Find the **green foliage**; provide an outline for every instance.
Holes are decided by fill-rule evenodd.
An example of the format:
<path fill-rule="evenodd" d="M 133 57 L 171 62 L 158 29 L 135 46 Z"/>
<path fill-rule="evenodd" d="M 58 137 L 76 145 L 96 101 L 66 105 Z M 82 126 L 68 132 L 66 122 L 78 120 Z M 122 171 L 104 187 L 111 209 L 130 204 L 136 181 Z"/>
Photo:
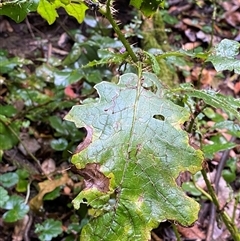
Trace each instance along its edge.
<path fill-rule="evenodd" d="M 16 172 L 17 176 L 18 174 L 18 179 L 19 179 L 17 184 L 16 189 L 18 192 L 25 192 L 27 191 L 27 187 L 29 182 L 29 172 L 25 169 L 18 169 Z"/>
<path fill-rule="evenodd" d="M 60 139 L 55 139 L 51 141 L 51 146 L 54 150 L 58 151 L 62 151 L 66 149 L 68 145 L 68 141 L 67 140 L 63 138 L 58 138 Z"/>
<path fill-rule="evenodd" d="M 219 135 L 220 136 L 215 136 L 211 138 L 210 137 L 211 144 L 203 146 L 203 151 L 205 155 L 206 158 L 212 159 L 214 154 L 221 151 L 228 150 L 229 148 L 229 150 L 237 146 L 235 145 L 237 144 L 230 142 L 229 142 L 223 137 Z"/>
<path fill-rule="evenodd" d="M 0 185 L 0 198 L 1 196 L 0 201 L 0 207 L 1 209 L 4 205 L 9 199 L 8 193 L 7 190 L 6 190 L 2 187 Z"/>
<path fill-rule="evenodd" d="M 58 16 L 56 9 L 60 8 L 60 7 L 64 8 L 69 15 L 75 17 L 80 24 L 82 22 L 85 16 L 85 12 L 88 7 L 84 3 L 80 1 L 78 2 L 54 0 L 53 1 L 43 0 L 30 0 L 32 1 L 24 0 L 13 0 L 11 1 L 4 1 L 0 3 L 0 15 L 5 15 L 11 18 L 18 23 L 24 20 L 29 12 L 37 11 L 43 18 L 47 20 L 49 24 L 53 24 Z"/>
<path fill-rule="evenodd" d="M 222 173 L 222 175 L 226 182 L 229 183 L 233 182 L 236 178 L 237 164 L 237 158 L 230 158 L 227 162 L 225 166 L 225 168 Z"/>
<path fill-rule="evenodd" d="M 211 53 L 206 60 L 212 62 L 214 66 L 217 71 L 230 70 L 230 71 L 234 70 L 236 74 L 240 74 L 240 61 L 235 57 L 239 54 L 240 44 L 236 41 L 231 40 L 227 39 L 223 39 L 219 44 L 214 47 Z"/>
<path fill-rule="evenodd" d="M 32 12 L 37 10 L 37 8 L 39 1 L 37 0 L 13 0 L 7 1 L 9 0 L 4 1 L 4 0 L 0 2 L 0 15 L 5 15 L 13 19 L 14 21 L 18 23 L 24 20 L 29 12 Z M 0 62 L 1 64 L 1 60 Z"/>
<path fill-rule="evenodd" d="M 207 104 L 216 108 L 218 108 L 222 109 L 231 116 L 240 120 L 240 114 L 238 109 L 240 108 L 240 100 L 234 98 L 230 96 L 225 96 L 216 92 L 212 90 L 198 90 L 188 85 L 182 85 L 182 91 L 189 96 L 194 97 L 201 99 Z"/>
<path fill-rule="evenodd" d="M 236 137 L 240 138 L 240 126 L 239 124 L 234 122 L 235 121 L 224 121 L 226 120 L 222 121 L 215 123 L 215 124 L 212 129 L 224 129 L 228 131 L 232 136 L 236 136 Z"/>
<path fill-rule="evenodd" d="M 182 189 L 187 192 L 191 194 L 193 196 L 201 196 L 202 194 L 195 186 L 192 182 L 186 182 L 182 184 Z"/>
<path fill-rule="evenodd" d="M 0 182 L 2 186 L 8 188 L 13 186 L 17 184 L 19 180 L 19 178 L 17 174 L 13 172 L 14 173 L 8 172 L 10 173 L 1 174 L 0 177 Z"/>
<path fill-rule="evenodd" d="M 36 224 L 35 228 L 35 232 L 40 236 L 38 236 L 41 241 L 49 241 L 61 234 L 63 230 L 62 229 L 62 223 L 59 221 L 58 221 L 51 219 L 47 219 L 41 224 Z"/>
<path fill-rule="evenodd" d="M 189 171 L 193 173 L 201 169 L 201 164 L 203 157 L 201 151 L 196 151 L 187 144 L 187 134 L 181 130 L 180 125 L 188 119 L 189 115 L 186 110 L 164 98 L 164 90 L 154 74 L 146 73 L 139 78 L 133 74 L 122 75 L 118 84 L 103 83 L 95 85 L 100 97 L 99 103 L 87 104 L 73 107 L 67 116 L 67 120 L 74 121 L 77 127 L 85 127 L 89 133 L 74 157 L 72 161 L 84 176 L 89 177 L 95 172 L 99 179 L 88 178 L 85 189 L 80 193 L 74 201 L 75 208 L 79 208 L 80 204 L 85 202 L 93 208 L 95 217 L 82 231 L 82 240 L 111 240 L 115 239 L 128 240 L 148 240 L 150 236 L 150 230 L 157 227 L 158 223 L 166 219 L 175 220 L 184 225 L 189 225 L 197 219 L 198 204 L 185 196 L 181 189 L 176 185 L 175 180 L 181 171 Z M 100 230 L 96 228 L 105 223 Z M 150 91 L 152 87 L 154 92 Z"/>
<path fill-rule="evenodd" d="M 15 222 L 22 219 L 29 211 L 29 207 L 26 203 L 25 205 L 24 199 L 17 195 L 12 195 L 7 200 L 2 206 L 2 210 L 3 209 L 9 210 L 3 214 L 3 219 L 5 222 L 11 222 L 9 223 Z"/>
<path fill-rule="evenodd" d="M 54 0 L 52 1 L 44 0 L 40 0 L 39 3 L 37 10 L 40 15 L 45 19 L 47 20 L 49 24 L 53 24 L 58 16 L 56 9 L 60 7 L 63 7 L 69 15 L 75 17 L 78 21 L 80 23 L 82 22 L 85 16 L 85 12 L 88 7 L 82 2 L 81 1 L 77 2 L 67 1 Z"/>
<path fill-rule="evenodd" d="M 19 135 L 20 123 L 21 122 L 16 121 L 11 123 L 11 119 L 3 115 L 0 115 L 0 150 L 3 150 L 10 149 L 18 143 L 18 139 L 17 136 Z M 6 109 L 3 107 L 1 107 L 1 109 Z"/>
<path fill-rule="evenodd" d="M 130 3 L 133 6 L 142 11 L 145 16 L 148 17 L 149 17 L 155 13 L 159 6 L 161 6 L 163 9 L 165 2 L 165 0 L 150 0 L 152 1 L 146 0 L 131 0 Z"/>

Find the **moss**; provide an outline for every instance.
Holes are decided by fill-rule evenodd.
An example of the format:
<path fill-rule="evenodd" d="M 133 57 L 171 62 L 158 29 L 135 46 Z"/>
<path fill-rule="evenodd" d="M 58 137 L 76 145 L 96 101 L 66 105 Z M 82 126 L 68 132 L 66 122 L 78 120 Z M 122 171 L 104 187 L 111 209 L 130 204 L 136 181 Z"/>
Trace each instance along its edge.
<path fill-rule="evenodd" d="M 168 37 L 165 31 L 165 25 L 164 23 L 160 12 L 158 12 L 154 14 L 154 15 L 151 19 L 147 19 L 147 18 L 143 20 L 142 28 L 143 34 L 142 48 L 147 51 L 148 50 L 152 48 L 156 48 L 161 50 L 164 52 L 170 51 L 171 49 L 170 45 L 168 43 Z M 162 59 L 158 61 L 160 68 L 160 73 L 158 77 L 160 78 L 162 82 L 170 87 L 173 87 L 177 82 L 177 76 L 175 72 L 173 70 L 173 66 L 172 66 L 163 59 Z"/>

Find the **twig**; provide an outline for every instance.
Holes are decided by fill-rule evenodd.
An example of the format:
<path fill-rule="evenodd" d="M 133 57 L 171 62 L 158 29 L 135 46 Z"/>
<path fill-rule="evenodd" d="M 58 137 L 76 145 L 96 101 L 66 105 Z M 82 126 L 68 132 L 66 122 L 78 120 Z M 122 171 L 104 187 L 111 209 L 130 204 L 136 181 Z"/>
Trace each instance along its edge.
<path fill-rule="evenodd" d="M 27 193 L 25 199 L 25 204 L 29 203 L 28 202 L 28 200 L 30 196 L 30 190 L 31 182 L 30 180 L 27 186 Z"/>
<path fill-rule="evenodd" d="M 220 160 L 217 170 L 214 181 L 215 187 L 215 192 L 218 193 L 219 186 L 219 182 L 222 174 L 222 171 L 224 167 L 229 156 L 230 150 L 225 150 Z M 234 137 L 232 137 L 229 142 L 234 142 L 236 138 Z"/>
<path fill-rule="evenodd" d="M 219 187 L 219 183 L 222 173 L 222 171 L 224 167 L 229 156 L 230 150 L 225 150 L 220 160 L 215 177 L 214 182 L 216 196 L 218 193 Z M 216 218 L 216 206 L 212 203 L 210 207 L 210 211 L 209 224 L 206 239 L 206 241 L 208 241 L 212 240 L 212 238 L 214 227 L 215 222 Z M 230 142 L 234 142 L 235 138 L 236 137 L 232 137 L 230 141 Z"/>
<path fill-rule="evenodd" d="M 151 234 L 152 238 L 156 241 L 164 241 L 162 239 L 157 236 L 157 234 L 152 231 Z"/>
<path fill-rule="evenodd" d="M 18 140 L 22 145 L 24 148 L 26 152 L 36 163 L 40 169 L 42 173 L 44 173 L 42 169 L 41 165 L 38 159 L 31 153 L 23 142 L 19 137 L 18 135 L 12 127 L 7 123 L 5 123 L 1 118 L 0 120 L 11 132 Z"/>
<path fill-rule="evenodd" d="M 29 218 L 26 226 L 24 232 L 24 241 L 30 241 L 29 236 L 29 231 L 33 221 L 33 219 L 31 211 L 30 211 L 28 215 L 28 219 Z M 31 181 L 30 181 L 27 186 L 27 192 L 25 200 L 25 204 L 27 204 L 30 194 L 30 191 Z"/>
<path fill-rule="evenodd" d="M 31 26 L 29 22 L 28 17 L 26 17 L 25 21 L 27 25 L 29 31 L 33 39 L 35 39 L 35 36 Z"/>
<path fill-rule="evenodd" d="M 211 25 L 212 29 L 211 33 L 211 37 L 208 49 L 209 50 L 213 45 L 214 29 L 214 24 L 216 20 L 216 15 L 217 9 L 216 0 L 212 0 L 211 2 L 213 3 L 213 10 L 212 17 L 211 21 L 212 19 Z"/>
<path fill-rule="evenodd" d="M 29 231 L 31 227 L 33 220 L 33 213 L 32 215 L 31 210 L 28 215 L 29 218 L 25 229 L 24 232 L 24 241 L 30 241 L 29 236 Z"/>

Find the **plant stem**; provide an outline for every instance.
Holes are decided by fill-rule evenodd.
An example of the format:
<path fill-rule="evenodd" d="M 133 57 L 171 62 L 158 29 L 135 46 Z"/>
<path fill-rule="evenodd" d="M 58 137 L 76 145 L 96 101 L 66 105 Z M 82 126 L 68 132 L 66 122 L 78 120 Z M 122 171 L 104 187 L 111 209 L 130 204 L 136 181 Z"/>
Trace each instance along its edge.
<path fill-rule="evenodd" d="M 122 32 L 121 31 L 119 27 L 113 17 L 112 12 L 111 14 L 111 9 L 110 4 L 111 0 L 108 0 L 106 4 L 106 10 L 102 8 L 99 9 L 99 12 L 106 17 L 112 26 L 114 30 L 118 36 L 118 37 L 124 46 L 126 50 L 132 59 L 135 63 L 138 62 L 138 58 L 136 54 L 133 51 L 129 43 Z"/>
<path fill-rule="evenodd" d="M 175 224 L 173 223 L 172 222 L 172 227 L 175 235 L 177 239 L 177 241 L 181 241 L 181 238 L 179 233 L 177 229 Z"/>
<path fill-rule="evenodd" d="M 10 123 L 4 122 L 4 121 L 0 119 L 0 123 L 1 121 L 10 131 L 18 140 L 22 145 L 28 155 L 35 161 L 42 173 L 43 173 L 43 171 L 40 163 L 38 159 L 29 151 L 27 147 L 24 143 L 19 137 L 17 133 L 15 131 L 10 125 Z"/>
<path fill-rule="evenodd" d="M 205 197 L 208 197 L 206 198 L 212 202 L 212 197 L 204 190 L 197 185 L 194 178 L 192 179 L 193 181 L 193 183 L 196 189 L 202 193 Z"/>
<path fill-rule="evenodd" d="M 234 223 L 231 219 L 226 212 L 220 209 L 220 205 L 217 198 L 216 194 L 207 176 L 207 174 L 205 170 L 203 169 L 201 172 L 203 176 L 205 182 L 207 186 L 208 191 L 212 198 L 212 202 L 213 202 L 222 218 L 224 223 L 231 234 L 234 241 L 240 241 L 240 233 L 238 230 L 238 229 Z"/>

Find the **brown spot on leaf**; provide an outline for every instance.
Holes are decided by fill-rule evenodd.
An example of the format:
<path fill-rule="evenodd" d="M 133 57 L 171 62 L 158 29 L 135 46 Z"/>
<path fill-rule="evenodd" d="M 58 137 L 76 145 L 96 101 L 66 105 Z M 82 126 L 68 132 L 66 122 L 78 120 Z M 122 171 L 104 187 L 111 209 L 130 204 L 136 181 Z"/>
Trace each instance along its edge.
<path fill-rule="evenodd" d="M 96 163 L 90 163 L 86 164 L 85 168 L 81 169 L 78 170 L 78 172 L 84 179 L 84 183 L 85 189 L 96 188 L 100 191 L 103 192 L 108 192 L 109 190 L 109 178 L 106 177 L 99 169 L 100 169 L 100 165 Z"/>
<path fill-rule="evenodd" d="M 75 154 L 80 152 L 86 148 L 90 145 L 92 141 L 92 137 L 93 131 L 92 127 L 88 126 L 85 127 L 85 128 L 87 132 L 87 135 L 83 142 L 80 143 L 77 147 L 74 153 L 75 153 Z"/>

